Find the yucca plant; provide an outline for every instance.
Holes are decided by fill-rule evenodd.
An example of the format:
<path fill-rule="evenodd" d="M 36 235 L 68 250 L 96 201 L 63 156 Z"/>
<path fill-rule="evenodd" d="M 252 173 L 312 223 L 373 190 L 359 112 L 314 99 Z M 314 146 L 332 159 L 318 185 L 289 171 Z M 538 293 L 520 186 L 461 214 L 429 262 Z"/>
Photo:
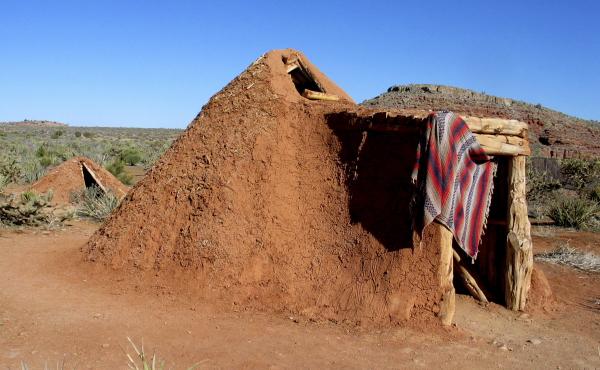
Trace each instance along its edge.
<path fill-rule="evenodd" d="M 90 218 L 99 221 L 105 220 L 118 206 L 121 200 L 111 192 L 105 192 L 98 187 L 92 186 L 78 193 L 72 194 L 72 199 L 78 204 L 78 208 L 76 212 L 78 216 Z"/>
<path fill-rule="evenodd" d="M 165 361 L 157 358 L 156 353 L 154 353 L 150 356 L 146 354 L 144 348 L 143 341 L 139 349 L 131 339 L 132 338 L 126 337 L 133 349 L 135 354 L 133 356 L 126 352 L 126 354 L 128 361 L 127 365 L 129 369 L 136 370 L 165 370 L 166 368 Z M 195 369 L 198 365 L 194 365 L 186 369 L 191 370 Z"/>
<path fill-rule="evenodd" d="M 44 176 L 46 172 L 46 168 L 40 164 L 41 163 L 35 160 L 31 160 L 23 163 L 21 170 L 21 175 L 24 182 L 30 184 L 36 182 Z"/>

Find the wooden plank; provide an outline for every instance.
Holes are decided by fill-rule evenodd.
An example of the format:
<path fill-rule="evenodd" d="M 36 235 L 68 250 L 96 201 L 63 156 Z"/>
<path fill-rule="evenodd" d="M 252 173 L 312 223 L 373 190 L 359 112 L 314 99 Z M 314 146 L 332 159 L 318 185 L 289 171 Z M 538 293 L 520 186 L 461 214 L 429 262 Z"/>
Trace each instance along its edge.
<path fill-rule="evenodd" d="M 335 101 L 339 101 L 340 99 L 337 95 L 329 94 L 321 92 L 318 92 L 307 89 L 306 88 L 302 94 L 302 96 L 311 100 Z"/>
<path fill-rule="evenodd" d="M 295 62 L 294 63 L 286 64 L 286 73 L 288 73 L 288 74 L 298 68 L 300 68 L 299 64 Z"/>
<path fill-rule="evenodd" d="M 509 178 L 508 213 L 507 217 L 508 227 L 507 244 L 505 300 L 508 308 L 512 310 L 524 310 L 531 283 L 531 274 L 533 266 L 533 255 L 526 199 L 526 156 L 516 156 L 509 161 Z"/>

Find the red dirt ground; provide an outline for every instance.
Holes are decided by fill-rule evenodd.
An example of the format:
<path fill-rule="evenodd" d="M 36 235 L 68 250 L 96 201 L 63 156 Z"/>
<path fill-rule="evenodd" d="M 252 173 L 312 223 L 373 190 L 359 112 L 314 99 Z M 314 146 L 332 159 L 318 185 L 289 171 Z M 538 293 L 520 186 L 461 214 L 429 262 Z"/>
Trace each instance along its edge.
<path fill-rule="evenodd" d="M 81 169 L 82 161 L 87 167 L 93 171 L 95 175 L 104 187 L 113 191 L 115 195 L 121 198 L 128 192 L 129 188 L 121 182 L 108 171 L 91 160 L 84 157 L 74 157 L 62 163 L 53 169 L 42 178 L 31 186 L 32 189 L 40 193 L 44 193 L 50 190 L 53 190 L 53 202 L 60 204 L 66 204 L 70 203 L 70 197 L 72 192 L 78 191 L 84 189 L 85 185 Z"/>
<path fill-rule="evenodd" d="M 547 276 L 560 305 L 550 312 L 515 313 L 493 304 L 482 306 L 469 297 L 458 295 L 456 326 L 446 330 L 418 331 L 407 327 L 367 328 L 321 321 L 312 321 L 303 316 L 247 312 L 239 305 L 225 305 L 218 302 L 200 301 L 191 296 L 175 294 L 159 282 L 139 284 L 126 274 L 108 278 L 102 271 L 80 263 L 80 250 L 98 226 L 76 221 L 73 225 L 57 231 L 26 230 L 22 232 L 4 231 L 0 235 L 0 368 L 19 368 L 22 360 L 35 369 L 64 360 L 68 368 L 87 369 L 125 369 L 126 359 L 122 347 L 132 354 L 125 337 L 130 336 L 139 344 L 143 338 L 146 349 L 156 349 L 157 353 L 176 369 L 198 363 L 204 368 L 501 368 L 545 369 L 600 368 L 600 310 L 585 304 L 591 299 L 600 297 L 600 276 L 583 273 L 569 268 L 545 264 L 536 264 Z M 536 252 L 553 248 L 564 239 L 571 240 L 571 245 L 584 246 L 600 254 L 600 235 L 551 229 L 547 231 L 534 229 L 534 246 Z M 538 345 L 527 340 L 541 340 Z"/>

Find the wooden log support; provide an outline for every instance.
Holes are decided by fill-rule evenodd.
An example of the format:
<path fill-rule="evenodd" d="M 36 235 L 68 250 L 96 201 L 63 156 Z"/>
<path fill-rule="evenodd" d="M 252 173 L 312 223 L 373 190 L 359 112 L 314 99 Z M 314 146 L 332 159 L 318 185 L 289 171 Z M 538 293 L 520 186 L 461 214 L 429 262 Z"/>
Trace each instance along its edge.
<path fill-rule="evenodd" d="M 440 262 L 438 272 L 439 283 L 442 293 L 439 316 L 443 325 L 451 325 L 455 311 L 455 290 L 453 284 L 453 250 L 452 246 L 453 242 L 453 237 L 452 232 L 440 223 L 434 222 L 430 226 L 436 229 L 433 231 L 439 235 L 440 249 Z"/>
<path fill-rule="evenodd" d="M 533 255 L 526 199 L 526 156 L 517 156 L 510 159 L 509 163 L 508 190 L 508 214 L 507 218 L 508 228 L 506 258 L 506 277 L 505 298 L 507 307 L 512 310 L 524 310 L 531 283 L 531 276 L 533 265 Z"/>
<path fill-rule="evenodd" d="M 307 89 L 306 88 L 302 94 L 303 98 L 304 97 L 311 100 L 315 100 L 334 101 L 339 101 L 340 99 L 337 95 L 329 94 L 321 92 L 314 91 Z"/>
<path fill-rule="evenodd" d="M 465 263 L 457 252 L 453 249 L 453 254 L 455 269 L 462 280 L 465 286 L 471 295 L 476 299 L 480 301 L 485 303 L 489 302 L 485 294 L 478 284 L 476 280 L 473 276 L 468 270 L 464 264 Z"/>

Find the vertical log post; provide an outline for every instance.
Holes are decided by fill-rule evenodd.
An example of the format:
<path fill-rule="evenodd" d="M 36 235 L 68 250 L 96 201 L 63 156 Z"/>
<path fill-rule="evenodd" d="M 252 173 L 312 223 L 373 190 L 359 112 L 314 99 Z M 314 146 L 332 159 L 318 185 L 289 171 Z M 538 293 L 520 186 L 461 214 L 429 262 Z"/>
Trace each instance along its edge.
<path fill-rule="evenodd" d="M 435 222 L 430 225 L 435 228 L 434 233 L 438 235 L 440 248 L 440 262 L 438 271 L 439 285 L 441 289 L 442 295 L 440 303 L 440 310 L 439 315 L 443 325 L 451 325 L 455 311 L 455 290 L 453 284 L 453 250 L 452 246 L 453 242 L 453 237 L 452 232 L 442 225 L 436 222 Z"/>
<path fill-rule="evenodd" d="M 505 298 L 507 307 L 512 310 L 524 310 L 528 292 L 530 287 L 533 264 L 533 255 L 526 199 L 526 156 L 516 156 L 509 159 L 508 180 L 508 214 L 507 218 L 508 228 L 506 262 L 506 277 Z"/>

